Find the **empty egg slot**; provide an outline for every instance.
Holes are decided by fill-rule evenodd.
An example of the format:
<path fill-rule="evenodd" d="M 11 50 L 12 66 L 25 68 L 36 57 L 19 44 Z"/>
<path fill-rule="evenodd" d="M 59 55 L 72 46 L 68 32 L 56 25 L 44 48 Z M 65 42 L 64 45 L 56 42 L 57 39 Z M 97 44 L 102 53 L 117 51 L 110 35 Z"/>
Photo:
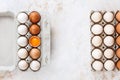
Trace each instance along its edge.
<path fill-rule="evenodd" d="M 7 70 L 11 71 L 11 70 L 15 69 L 15 65 L 16 51 L 16 28 L 14 18 L 14 14 L 10 12 L 2 12 L 4 13 L 0 13 L 0 45 L 1 43 L 0 50 L 0 70 Z"/>

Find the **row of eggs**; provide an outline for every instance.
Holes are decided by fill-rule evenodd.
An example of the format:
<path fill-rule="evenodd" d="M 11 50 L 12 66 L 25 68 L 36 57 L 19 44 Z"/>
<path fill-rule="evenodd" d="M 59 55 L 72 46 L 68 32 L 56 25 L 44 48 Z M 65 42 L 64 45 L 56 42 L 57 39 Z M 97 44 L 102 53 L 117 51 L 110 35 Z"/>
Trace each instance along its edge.
<path fill-rule="evenodd" d="M 34 24 L 38 23 L 41 19 L 41 17 L 39 13 L 35 11 L 32 11 L 29 15 L 25 12 L 23 12 L 19 13 L 17 17 L 17 21 L 20 23 L 25 23 L 29 20 Z"/>
<path fill-rule="evenodd" d="M 115 69 L 115 65 L 116 66 L 119 71 L 120 69 L 120 60 L 115 64 L 115 62 L 111 60 L 106 60 L 103 64 L 101 61 L 97 60 L 93 61 L 93 63 L 91 65 L 92 67 L 95 71 L 99 71 L 103 70 L 103 66 L 107 71 L 111 71 Z"/>
<path fill-rule="evenodd" d="M 96 49 L 93 49 L 91 54 L 94 59 L 101 59 L 104 53 L 104 56 L 109 59 L 113 58 L 114 54 L 115 54 L 113 49 L 109 48 L 108 48 L 103 52 L 101 52 L 103 51 L 98 48 L 94 48 Z"/>
<path fill-rule="evenodd" d="M 104 30 L 105 34 L 109 35 L 113 35 L 113 34 L 115 31 L 116 29 L 116 32 L 120 34 L 120 23 L 119 23 L 115 26 L 111 24 L 108 24 L 103 27 L 102 25 L 98 24 L 94 24 L 91 28 L 91 32 L 95 35 L 101 35 L 99 34 L 103 33 Z"/>
<path fill-rule="evenodd" d="M 114 38 L 111 36 L 107 36 L 102 40 L 102 37 L 100 36 L 94 36 L 93 38 L 92 36 L 91 42 L 94 47 L 98 47 L 102 45 L 102 42 L 108 47 L 110 47 L 114 45 Z M 118 37 L 119 40 L 116 39 L 116 41 L 120 41 L 120 39 Z M 119 44 L 119 43 L 118 42 L 118 44 Z"/>
<path fill-rule="evenodd" d="M 39 61 L 35 60 L 34 60 L 29 63 L 25 60 L 21 60 L 18 62 L 18 66 L 20 70 L 24 71 L 28 69 L 29 66 L 31 70 L 36 71 L 40 69 L 41 65 Z"/>
<path fill-rule="evenodd" d="M 113 58 L 116 53 L 116 55 L 119 59 L 120 57 L 120 48 L 117 49 L 116 52 L 112 49 L 110 48 L 105 49 L 102 53 L 102 50 L 98 48 L 96 48 L 92 50 L 91 54 L 94 59 L 101 59 L 103 55 L 108 59 L 109 59 Z"/>
<path fill-rule="evenodd" d="M 17 44 L 21 47 L 26 47 L 28 44 L 29 42 L 30 46 L 34 47 L 38 47 L 41 43 L 41 39 L 37 36 L 31 36 L 28 41 L 27 37 L 24 36 L 20 36 L 17 40 Z"/>
<path fill-rule="evenodd" d="M 94 36 L 91 40 L 91 42 L 94 47 L 98 47 L 102 45 L 102 41 L 108 48 L 109 47 L 113 46 L 115 41 L 114 37 L 110 36 L 107 36 L 102 40 L 103 39 L 99 36 Z M 119 47 L 120 45 L 120 37 L 119 35 L 116 39 L 116 43 Z"/>
<path fill-rule="evenodd" d="M 119 23 L 120 21 L 120 11 L 117 11 L 115 15 L 114 14 L 113 12 L 109 11 L 108 11 L 103 14 L 101 12 L 97 11 L 96 11 L 92 13 L 90 19 L 91 17 L 92 22 L 97 23 L 101 21 L 102 19 L 106 22 L 109 23 L 113 21 L 114 20 L 114 16 Z"/>
<path fill-rule="evenodd" d="M 103 27 L 102 25 L 98 24 L 94 24 L 91 28 L 91 32 L 95 35 L 99 35 L 104 32 L 103 31 L 106 33 L 104 34 L 111 35 L 114 33 L 115 29 L 113 25 L 112 24 L 108 24 Z"/>
<path fill-rule="evenodd" d="M 29 52 L 28 54 L 28 51 L 24 48 L 20 48 L 17 53 L 19 58 L 21 59 L 25 59 L 29 56 L 28 55 L 33 59 L 37 59 L 40 58 L 41 54 L 40 50 L 36 48 L 32 48 Z"/>
<path fill-rule="evenodd" d="M 40 30 L 40 26 L 36 24 L 32 24 L 29 29 L 29 32 L 33 35 L 38 35 L 39 34 L 41 29 Z M 20 35 L 26 35 L 28 32 L 28 27 L 27 26 L 22 24 L 23 25 L 19 25 L 17 30 Z"/>

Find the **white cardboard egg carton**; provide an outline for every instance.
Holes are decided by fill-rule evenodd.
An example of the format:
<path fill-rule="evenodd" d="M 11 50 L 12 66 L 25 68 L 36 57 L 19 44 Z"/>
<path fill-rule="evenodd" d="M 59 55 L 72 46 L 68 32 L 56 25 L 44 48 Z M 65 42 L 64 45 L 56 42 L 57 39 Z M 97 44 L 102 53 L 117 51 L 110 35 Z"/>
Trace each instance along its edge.
<path fill-rule="evenodd" d="M 107 36 L 108 36 L 104 31 L 99 35 L 97 36 L 100 36 L 102 39 L 102 45 L 98 47 L 95 48 L 100 48 L 98 49 L 102 50 L 102 54 L 103 52 L 102 56 L 103 57 L 97 60 L 100 61 L 104 64 L 105 61 L 108 60 L 112 60 L 115 64 L 114 72 L 115 71 L 119 70 L 116 68 L 116 62 L 120 59 L 116 56 L 115 52 L 118 47 L 119 47 L 114 41 L 114 45 L 110 47 L 108 47 L 104 44 L 103 39 Z M 103 27 L 107 24 L 111 24 L 114 25 L 114 28 L 118 22 L 117 21 L 115 18 L 115 15 L 117 11 L 110 11 L 114 14 L 114 18 L 113 21 L 108 23 L 103 20 L 103 17 L 102 18 L 102 20 L 100 22 L 96 23 L 94 23 L 91 19 L 90 17 L 90 26 L 91 36 L 91 40 L 92 40 L 92 37 L 96 35 L 92 33 L 91 29 L 92 25 L 97 24 L 99 24 L 103 26 Z M 107 59 L 104 55 L 104 50 L 108 48 L 110 48 L 114 50 L 114 54 L 113 58 L 109 59 Z M 97 71 L 93 69 L 92 64 L 96 59 L 93 58 L 91 54 L 91 64 L 92 71 Z M 114 40 L 115 42 L 115 40 L 118 35 L 116 31 L 115 31 L 113 35 L 109 35 L 111 36 L 115 39 Z M 92 53 L 92 50 L 96 47 L 93 46 L 91 41 L 91 53 Z M 99 11 L 102 15 L 103 16 L 104 14 L 104 13 L 108 11 L 102 11 L 103 10 Z M 107 71 L 103 66 L 103 69 L 100 71 Z M 91 14 L 95 11 L 92 11 L 90 15 L 91 18 Z M 103 28 L 103 29 L 104 29 L 105 28 Z"/>
<path fill-rule="evenodd" d="M 0 70 L 1 72 L 12 71 L 18 69 L 17 66 L 19 59 L 17 55 L 18 48 L 19 48 L 17 44 L 17 39 L 19 35 L 18 35 L 17 31 L 17 27 L 19 23 L 18 22 L 16 18 L 17 15 L 16 15 L 13 13 L 9 11 L 3 11 L 5 12 L 0 12 L 0 37 L 1 35 L 0 40 L 0 45 L 1 43 L 0 50 Z M 41 63 L 41 67 L 45 66 L 45 65 L 50 63 L 50 26 L 49 22 L 47 18 L 47 17 L 46 15 L 43 19 L 42 17 L 40 23 L 41 27 L 41 31 L 39 36 L 41 36 L 41 39 L 42 43 L 40 47 L 41 51 L 41 57 L 40 59 Z M 28 32 L 27 36 L 28 35 L 27 37 L 31 36 L 30 35 Z M 30 58 L 26 58 L 28 59 L 29 62 L 30 60 Z M 27 46 L 28 48 L 29 50 L 29 46 Z M 29 25 L 29 22 L 28 23 Z"/>

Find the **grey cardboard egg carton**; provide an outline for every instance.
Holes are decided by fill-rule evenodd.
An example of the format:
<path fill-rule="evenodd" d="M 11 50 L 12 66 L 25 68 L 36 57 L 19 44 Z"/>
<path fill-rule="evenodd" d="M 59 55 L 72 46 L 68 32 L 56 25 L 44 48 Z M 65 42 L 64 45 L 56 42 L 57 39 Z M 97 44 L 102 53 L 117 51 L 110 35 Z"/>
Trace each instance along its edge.
<path fill-rule="evenodd" d="M 120 59 L 116 56 L 115 52 L 117 48 L 120 47 L 115 43 L 115 40 L 118 35 L 115 30 L 114 34 L 110 35 L 111 36 L 114 38 L 114 45 L 110 47 L 107 47 L 104 43 L 103 41 L 106 36 L 109 36 L 104 31 L 100 35 L 97 35 L 100 36 L 102 38 L 102 45 L 98 47 L 95 48 L 99 48 L 100 50 L 102 50 L 102 53 L 103 53 L 102 58 L 99 59 L 98 61 L 101 61 L 104 64 L 104 63 L 106 60 L 112 60 L 115 64 L 116 65 L 116 62 Z M 108 11 L 99 11 L 102 14 L 102 20 L 100 22 L 96 23 L 93 22 L 91 19 L 91 18 L 90 18 L 90 27 L 92 27 L 92 25 L 94 25 L 94 24 L 99 24 L 103 26 L 103 29 L 104 29 L 104 27 L 106 24 L 111 24 L 113 25 L 116 26 L 116 25 L 118 22 L 116 21 L 115 16 L 116 13 L 117 11 L 115 12 L 115 11 L 111 11 L 114 14 L 114 18 L 112 22 L 110 22 L 109 23 L 105 21 L 103 18 L 104 13 Z M 110 59 L 108 59 L 104 56 L 104 51 L 105 51 L 105 49 L 110 48 L 114 50 L 114 55 L 113 58 Z M 92 68 L 92 64 L 96 59 L 93 58 L 92 55 L 91 55 L 92 60 L 91 60 L 91 69 L 92 69 L 92 71 L 96 71 Z M 91 54 L 93 49 L 94 50 L 95 47 L 92 45 L 92 42 L 91 42 Z M 91 31 L 91 41 L 93 36 L 95 36 L 95 34 L 92 33 L 92 31 L 90 30 Z M 101 71 L 108 71 L 103 66 L 103 69 Z M 115 67 L 114 71 L 117 71 L 118 69 L 116 68 L 116 66 Z M 91 12 L 90 17 L 91 17 L 92 14 L 94 11 Z M 90 28 L 91 29 L 91 28 Z"/>

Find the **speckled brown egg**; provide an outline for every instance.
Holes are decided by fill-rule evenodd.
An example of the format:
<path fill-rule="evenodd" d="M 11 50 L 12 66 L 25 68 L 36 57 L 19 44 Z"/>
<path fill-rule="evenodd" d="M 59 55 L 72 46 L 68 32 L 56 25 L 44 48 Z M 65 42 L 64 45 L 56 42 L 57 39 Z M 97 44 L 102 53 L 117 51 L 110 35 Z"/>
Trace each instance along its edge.
<path fill-rule="evenodd" d="M 41 55 L 41 53 L 39 49 L 35 48 L 34 48 L 32 49 L 31 49 L 30 53 L 29 53 L 31 58 L 34 59 L 38 59 Z"/>
<path fill-rule="evenodd" d="M 40 26 L 36 24 L 33 24 L 31 25 L 29 30 L 32 35 L 36 35 L 40 33 Z"/>
<path fill-rule="evenodd" d="M 38 23 L 41 19 L 41 17 L 39 13 L 35 11 L 34 11 L 29 14 L 29 18 L 32 23 Z"/>

